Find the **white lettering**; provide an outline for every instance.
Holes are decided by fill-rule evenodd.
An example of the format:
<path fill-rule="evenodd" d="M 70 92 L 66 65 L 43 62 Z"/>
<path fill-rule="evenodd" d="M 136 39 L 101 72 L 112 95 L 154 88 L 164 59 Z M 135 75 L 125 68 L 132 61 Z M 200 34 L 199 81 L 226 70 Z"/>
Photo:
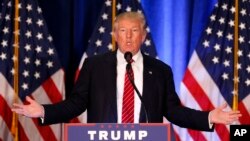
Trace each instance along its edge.
<path fill-rule="evenodd" d="M 244 129 L 239 130 L 241 129 L 236 129 L 234 135 L 235 136 L 242 136 L 248 132 L 246 131 L 248 130 Z"/>
<path fill-rule="evenodd" d="M 138 139 L 141 140 L 143 140 L 143 138 L 147 137 L 148 134 L 147 131 L 143 130 L 144 131 L 139 131 Z"/>
<path fill-rule="evenodd" d="M 111 139 L 114 140 L 120 140 L 121 136 L 121 132 L 119 131 L 111 131 Z M 116 136 L 115 137 L 115 132 L 117 132 Z"/>
<path fill-rule="evenodd" d="M 94 136 L 96 133 L 96 131 L 88 131 L 88 133 L 90 136 L 90 140 L 94 140 Z"/>
<path fill-rule="evenodd" d="M 99 140 L 108 140 L 108 132 L 106 131 L 99 131 Z"/>
<path fill-rule="evenodd" d="M 135 140 L 135 131 L 130 131 L 130 132 L 126 130 L 124 132 L 124 140 Z"/>

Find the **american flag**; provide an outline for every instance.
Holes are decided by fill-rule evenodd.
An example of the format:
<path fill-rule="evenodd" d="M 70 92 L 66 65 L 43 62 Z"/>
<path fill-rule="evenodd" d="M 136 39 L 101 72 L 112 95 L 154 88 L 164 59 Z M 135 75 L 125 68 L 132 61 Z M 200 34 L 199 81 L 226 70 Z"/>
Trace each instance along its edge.
<path fill-rule="evenodd" d="M 0 72 L 0 136 L 0 140 L 7 141 L 12 141 L 14 138 L 10 131 L 11 130 L 12 118 L 13 114 L 11 108 L 14 101 L 14 90 L 13 86 L 14 78 L 14 74 L 18 73 L 19 78 L 18 87 L 19 91 L 18 96 L 18 103 L 25 103 L 25 96 L 30 96 L 40 103 L 55 103 L 64 99 L 64 72 L 60 65 L 56 51 L 52 43 L 52 37 L 49 35 L 46 24 L 42 15 L 42 10 L 38 5 L 36 0 L 19 0 L 18 6 L 19 12 L 19 17 L 15 18 L 14 10 L 15 8 L 15 0 L 3 0 L 0 4 Z M 19 116 L 18 121 L 18 128 L 19 140 L 25 141 L 30 140 L 36 141 L 43 140 L 61 140 L 61 125 L 57 124 L 49 126 L 39 126 L 37 119 L 27 118 L 23 116 Z M 14 56 L 14 33 L 18 34 L 19 38 L 19 56 Z M 18 60 L 19 64 L 19 71 L 15 73 L 13 60 Z M 19 30 L 14 32 L 14 21 L 18 19 L 19 25 Z"/>
<path fill-rule="evenodd" d="M 100 16 L 98 20 L 95 28 L 89 41 L 89 44 L 86 51 L 83 55 L 79 66 L 76 75 L 76 79 L 77 77 L 79 72 L 85 59 L 88 57 L 99 54 L 102 54 L 109 51 L 112 51 L 112 34 L 111 36 L 112 28 L 112 3 L 115 1 L 110 0 L 106 0 L 100 14 Z M 136 11 L 144 14 L 144 12 L 142 8 L 139 0 L 116 0 L 116 15 L 123 12 L 128 11 Z M 150 30 L 146 23 L 146 29 L 148 33 L 145 41 L 141 48 L 142 52 L 146 54 L 157 58 L 157 54 L 156 51 L 155 46 L 151 37 Z M 86 122 L 86 114 L 82 114 L 78 119 L 82 122 Z"/>
<path fill-rule="evenodd" d="M 231 110 L 234 91 L 233 83 L 234 79 L 233 66 L 234 68 L 234 27 L 235 25 L 234 20 L 235 8 L 233 0 L 219 0 L 214 9 L 210 17 L 210 21 L 205 29 L 196 49 L 193 53 L 181 84 L 181 88 L 180 97 L 183 104 L 189 107 L 204 111 L 211 110 L 222 105 L 223 103 L 227 103 L 229 105 L 226 110 Z M 250 0 L 239 0 L 239 45 L 238 55 L 239 63 L 237 67 L 239 74 L 237 81 L 239 82 L 239 109 L 243 116 L 236 122 L 239 124 L 250 124 L 250 47 Z M 210 141 L 229 141 L 229 126 L 221 125 L 215 125 L 215 129 L 213 133 L 207 132 L 202 132 L 181 128 L 175 126 L 175 130 L 178 134 L 178 140 L 189 141 L 189 140 Z"/>

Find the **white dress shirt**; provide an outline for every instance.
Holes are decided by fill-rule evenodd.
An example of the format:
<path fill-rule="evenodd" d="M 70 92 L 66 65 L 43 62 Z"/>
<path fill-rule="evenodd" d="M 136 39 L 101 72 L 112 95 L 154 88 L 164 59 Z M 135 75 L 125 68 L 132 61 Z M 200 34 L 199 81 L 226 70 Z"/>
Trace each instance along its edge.
<path fill-rule="evenodd" d="M 117 91 L 117 105 L 118 119 L 118 123 L 122 123 L 122 106 L 123 100 L 124 84 L 126 68 L 127 63 L 124 57 L 124 55 L 118 48 L 117 53 Z M 143 81 L 143 57 L 140 51 L 132 57 L 134 61 L 131 65 L 134 73 L 134 81 L 137 88 L 142 95 Z M 136 91 L 134 91 L 134 109 L 134 123 L 139 123 L 140 112 L 141 106 L 141 102 L 137 94 L 136 95 Z"/>

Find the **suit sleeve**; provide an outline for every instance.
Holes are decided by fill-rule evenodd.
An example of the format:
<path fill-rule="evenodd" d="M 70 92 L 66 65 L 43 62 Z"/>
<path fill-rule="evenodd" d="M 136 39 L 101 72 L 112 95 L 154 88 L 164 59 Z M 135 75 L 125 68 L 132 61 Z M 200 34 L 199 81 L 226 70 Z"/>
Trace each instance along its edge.
<path fill-rule="evenodd" d="M 214 130 L 210 128 L 209 129 L 208 116 L 209 112 L 207 111 L 201 111 L 189 108 L 182 105 L 178 96 L 175 90 L 174 82 L 173 77 L 172 71 L 170 67 L 166 67 L 165 71 L 164 69 L 165 75 L 166 88 L 165 91 L 166 95 L 165 108 L 166 106 L 165 113 L 165 117 L 171 122 L 181 127 L 190 128 L 195 130 L 212 131 Z"/>
<path fill-rule="evenodd" d="M 88 103 L 88 94 L 90 79 L 89 80 L 91 69 L 91 64 L 88 59 L 86 59 L 81 70 L 77 81 L 69 98 L 61 102 L 55 104 L 51 104 L 43 105 L 44 107 L 45 113 L 44 122 L 41 124 L 44 125 L 58 123 L 66 122 L 71 119 L 78 116 L 86 110 Z"/>

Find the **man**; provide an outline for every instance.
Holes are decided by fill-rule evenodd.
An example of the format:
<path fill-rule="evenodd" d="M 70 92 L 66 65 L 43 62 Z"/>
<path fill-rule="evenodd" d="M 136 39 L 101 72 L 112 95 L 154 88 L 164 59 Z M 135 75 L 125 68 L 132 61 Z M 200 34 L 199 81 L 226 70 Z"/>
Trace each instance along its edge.
<path fill-rule="evenodd" d="M 135 93 L 132 94 L 133 98 L 129 98 L 132 103 L 133 107 L 126 111 L 134 111 L 130 114 L 132 123 L 147 122 L 158 123 L 163 121 L 163 115 L 171 122 L 179 126 L 193 129 L 210 131 L 214 128 L 210 126 L 216 123 L 229 124 L 237 120 L 242 115 L 237 111 L 232 111 L 226 112 L 222 110 L 227 106 L 224 105 L 211 111 L 199 111 L 182 106 L 178 97 L 175 91 L 172 71 L 169 66 L 158 60 L 145 55 L 140 52 L 140 47 L 146 38 L 145 21 L 143 15 L 135 12 L 127 12 L 121 14 L 116 18 L 113 30 L 113 35 L 118 45 L 117 51 L 112 52 L 86 59 L 79 76 L 78 80 L 70 97 L 64 101 L 53 105 L 41 105 L 27 96 L 26 100 L 30 103 L 29 105 L 14 104 L 13 111 L 28 117 L 39 117 L 43 119 L 42 124 L 51 124 L 60 122 L 64 122 L 79 115 L 87 109 L 88 113 L 87 121 L 91 123 L 123 123 L 125 107 L 123 98 L 127 92 L 124 84 L 129 85 L 125 76 L 127 63 L 124 57 L 125 52 L 131 52 L 133 56 L 132 68 L 134 76 L 134 82 L 142 96 L 143 104 L 146 106 L 144 111 L 141 101 Z"/>

